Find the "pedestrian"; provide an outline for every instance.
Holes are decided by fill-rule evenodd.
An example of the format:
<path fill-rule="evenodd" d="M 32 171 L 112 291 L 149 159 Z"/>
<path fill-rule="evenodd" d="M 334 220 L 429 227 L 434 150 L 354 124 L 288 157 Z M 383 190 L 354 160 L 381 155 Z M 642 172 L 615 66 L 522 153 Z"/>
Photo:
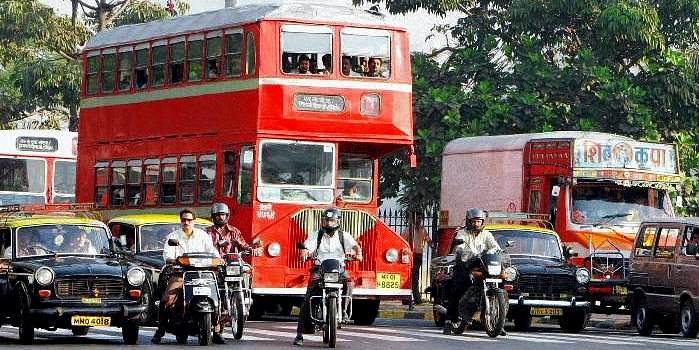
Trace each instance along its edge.
<path fill-rule="evenodd" d="M 408 228 L 400 234 L 411 246 L 413 253 L 413 265 L 411 273 L 412 283 L 413 304 L 418 304 L 422 303 L 422 294 L 420 290 L 420 272 L 422 264 L 424 245 L 427 244 L 432 248 L 434 248 L 434 244 L 423 224 L 424 218 L 420 213 L 415 212 L 410 214 L 408 217 Z"/>

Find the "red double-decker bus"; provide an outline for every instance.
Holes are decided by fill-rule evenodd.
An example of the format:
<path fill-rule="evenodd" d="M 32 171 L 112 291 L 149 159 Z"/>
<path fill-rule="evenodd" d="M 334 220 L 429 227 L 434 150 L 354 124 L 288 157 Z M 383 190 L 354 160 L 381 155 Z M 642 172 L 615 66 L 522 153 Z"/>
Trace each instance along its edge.
<path fill-rule="evenodd" d="M 207 215 L 212 202 L 223 201 L 232 208 L 231 223 L 240 228 L 248 241 L 255 241 L 262 246 L 263 254 L 252 258 L 254 272 L 253 291 L 256 306 L 279 302 L 288 311 L 291 304 L 298 304 L 307 284 L 309 263 L 301 263 L 295 245 L 319 227 L 321 210 L 335 204 L 342 208 L 343 228 L 357 239 L 365 253 L 364 261 L 347 263 L 355 284 L 354 322 L 369 325 L 377 315 L 380 300 L 410 300 L 410 269 L 412 255 L 406 242 L 377 217 L 378 159 L 386 154 L 411 147 L 413 141 L 411 73 L 406 30 L 389 24 L 382 16 L 351 7 L 299 3 L 253 5 L 228 8 L 149 23 L 119 27 L 96 34 L 86 45 L 84 52 L 77 195 L 78 201 L 94 201 L 104 210 L 106 217 L 135 212 L 174 212 L 188 205 Z"/>

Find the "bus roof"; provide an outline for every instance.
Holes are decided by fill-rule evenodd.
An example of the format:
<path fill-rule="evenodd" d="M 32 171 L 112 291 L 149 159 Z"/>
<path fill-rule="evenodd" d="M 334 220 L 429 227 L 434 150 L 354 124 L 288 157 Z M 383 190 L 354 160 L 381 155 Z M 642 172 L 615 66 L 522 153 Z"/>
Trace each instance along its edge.
<path fill-rule="evenodd" d="M 491 151 L 503 151 L 522 150 L 527 142 L 536 139 L 567 139 L 618 140 L 635 141 L 631 138 L 619 135 L 606 133 L 585 131 L 555 131 L 551 132 L 520 134 L 506 135 L 466 137 L 453 140 L 448 143 L 444 148 L 443 155 L 447 155 L 471 153 L 477 153 Z"/>
<path fill-rule="evenodd" d="M 400 29 L 388 21 L 384 16 L 353 7 L 318 3 L 298 2 L 255 4 L 224 8 L 217 10 L 176 17 L 157 21 L 122 26 L 100 32 L 93 36 L 86 44 L 85 50 L 139 42 L 186 33 L 215 29 L 219 29 L 264 20 L 287 20 L 307 22 L 311 21 L 326 22 L 330 18 L 335 22 L 359 25 L 390 26 L 396 29 Z"/>
<path fill-rule="evenodd" d="M 0 130 L 0 155 L 20 155 L 46 157 L 47 156 L 63 158 L 76 158 L 77 146 L 73 144 L 77 141 L 78 133 L 69 131 L 59 130 L 19 129 L 12 129 L 10 130 Z"/>

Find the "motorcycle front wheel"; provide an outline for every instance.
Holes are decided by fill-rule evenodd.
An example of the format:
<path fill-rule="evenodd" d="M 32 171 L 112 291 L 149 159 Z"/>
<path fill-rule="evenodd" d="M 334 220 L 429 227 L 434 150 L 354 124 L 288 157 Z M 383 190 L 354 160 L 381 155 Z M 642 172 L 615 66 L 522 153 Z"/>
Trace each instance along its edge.
<path fill-rule="evenodd" d="M 234 339 L 238 340 L 242 338 L 244 326 L 246 321 L 244 312 L 243 307 L 243 301 L 242 292 L 234 292 L 231 297 L 231 324 L 231 328 Z"/>
<path fill-rule="evenodd" d="M 337 322 L 337 313 L 338 311 L 337 306 L 337 302 L 336 298 L 328 298 L 327 311 L 326 329 L 328 334 L 328 346 L 331 348 L 335 348 L 336 344 Z"/>
<path fill-rule="evenodd" d="M 212 339 L 212 330 L 211 313 L 204 313 L 200 315 L 199 323 L 198 342 L 200 346 L 206 346 L 210 344 Z"/>
<path fill-rule="evenodd" d="M 506 302 L 503 290 L 498 288 L 499 289 L 492 289 L 487 291 L 486 295 L 490 306 L 490 310 L 484 310 L 481 314 L 482 323 L 488 336 L 493 338 L 499 336 L 503 330 L 506 316 Z"/>

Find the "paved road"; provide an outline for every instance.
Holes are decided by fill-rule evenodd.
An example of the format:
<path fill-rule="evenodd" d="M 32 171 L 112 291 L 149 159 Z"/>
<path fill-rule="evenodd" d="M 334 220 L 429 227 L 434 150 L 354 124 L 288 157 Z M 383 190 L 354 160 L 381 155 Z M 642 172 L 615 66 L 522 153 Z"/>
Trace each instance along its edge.
<path fill-rule="evenodd" d="M 678 335 L 663 335 L 658 333 L 650 337 L 640 337 L 631 330 L 616 330 L 592 328 L 585 330 L 579 334 L 565 334 L 558 327 L 551 325 L 539 325 L 529 332 L 525 333 L 510 331 L 508 336 L 494 339 L 488 338 L 483 331 L 467 330 L 463 336 L 446 336 L 429 320 L 389 319 L 379 319 L 373 327 L 363 327 L 348 325 L 339 331 L 337 347 L 343 349 L 380 349 L 384 350 L 431 349 L 501 349 L 505 347 L 521 350 L 563 350 L 578 349 L 593 350 L 650 348 L 655 349 L 699 349 L 699 339 L 685 339 Z M 233 341 L 227 333 L 228 344 L 224 346 L 211 345 L 214 347 L 244 349 L 267 349 L 290 348 L 295 334 L 295 323 L 292 318 L 249 322 L 242 341 Z M 89 347 L 103 349 L 123 349 L 120 330 L 116 328 L 92 329 L 87 336 L 73 337 L 70 331 L 60 330 L 53 332 L 38 330 L 34 349 L 49 345 L 53 348 L 65 349 L 78 347 L 82 348 Z M 190 337 L 189 343 L 185 346 L 177 344 L 173 336 L 167 334 L 161 345 L 152 345 L 149 340 L 155 329 L 145 326 L 141 330 L 138 348 L 190 348 L 196 345 L 196 337 Z M 5 326 L 0 329 L 0 348 L 26 348 L 18 344 L 16 328 Z M 324 348 L 320 334 L 305 336 L 306 343 L 304 348 Z"/>

